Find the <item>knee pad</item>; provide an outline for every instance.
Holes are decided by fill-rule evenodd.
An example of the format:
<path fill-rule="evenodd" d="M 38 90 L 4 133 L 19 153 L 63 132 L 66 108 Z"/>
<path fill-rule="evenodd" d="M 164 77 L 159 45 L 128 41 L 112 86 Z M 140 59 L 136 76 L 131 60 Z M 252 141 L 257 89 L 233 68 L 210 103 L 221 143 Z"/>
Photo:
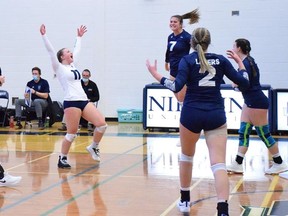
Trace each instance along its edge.
<path fill-rule="evenodd" d="M 94 129 L 100 133 L 104 133 L 105 132 L 108 125 L 106 123 L 105 125 L 97 127 L 94 127 L 96 128 Z"/>
<path fill-rule="evenodd" d="M 245 122 L 241 122 L 239 132 L 238 130 L 239 136 L 239 146 L 249 147 L 249 137 L 253 127 L 253 125 L 249 123 Z"/>
<path fill-rule="evenodd" d="M 227 171 L 226 168 L 226 164 L 224 163 L 218 163 L 213 165 L 212 164 L 211 169 L 214 175 L 218 170 L 222 170 Z"/>
<path fill-rule="evenodd" d="M 265 144 L 267 148 L 269 148 L 273 146 L 276 142 L 273 137 L 272 137 L 269 129 L 269 125 L 265 125 L 263 126 L 255 126 L 256 131 L 258 135 Z"/>
<path fill-rule="evenodd" d="M 188 156 L 182 153 L 180 155 L 180 160 L 178 161 L 193 163 L 193 156 Z"/>
<path fill-rule="evenodd" d="M 73 142 L 74 140 L 77 136 L 76 134 L 71 134 L 67 133 L 65 136 L 65 139 L 70 142 Z"/>

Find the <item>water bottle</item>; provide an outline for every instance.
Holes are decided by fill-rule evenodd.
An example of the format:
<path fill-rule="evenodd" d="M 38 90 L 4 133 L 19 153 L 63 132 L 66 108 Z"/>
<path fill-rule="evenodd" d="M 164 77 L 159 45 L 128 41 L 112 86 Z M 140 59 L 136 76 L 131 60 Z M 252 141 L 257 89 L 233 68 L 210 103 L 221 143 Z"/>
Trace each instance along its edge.
<path fill-rule="evenodd" d="M 44 127 L 48 128 L 49 127 L 50 117 L 48 115 L 45 120 L 45 122 Z"/>
<path fill-rule="evenodd" d="M 14 116 L 10 116 L 9 123 L 10 128 L 14 128 Z"/>

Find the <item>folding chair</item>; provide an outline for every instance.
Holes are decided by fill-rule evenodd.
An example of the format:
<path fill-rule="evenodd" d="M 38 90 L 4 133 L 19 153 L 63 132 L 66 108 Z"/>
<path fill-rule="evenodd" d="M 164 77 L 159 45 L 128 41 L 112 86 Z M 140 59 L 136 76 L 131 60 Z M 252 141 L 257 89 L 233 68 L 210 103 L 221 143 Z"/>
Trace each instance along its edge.
<path fill-rule="evenodd" d="M 53 110 L 50 110 L 53 108 L 52 103 L 52 101 L 50 95 L 49 95 L 47 99 L 48 105 L 48 107 L 47 108 L 43 110 L 42 116 L 42 120 L 45 125 L 46 117 L 49 116 L 49 127 L 50 127 L 55 123 L 55 119 L 53 115 Z M 35 108 L 34 106 L 30 107 L 23 107 L 23 112 L 25 120 L 25 128 L 28 124 L 31 128 L 32 126 L 32 120 L 38 119 L 37 118 Z"/>
<path fill-rule="evenodd" d="M 4 111 L 4 115 L 2 119 L 3 119 L 0 123 L 2 123 L 2 127 L 6 126 L 5 125 L 5 122 L 7 114 L 9 101 L 9 94 L 8 92 L 4 90 L 0 90 L 0 100 L 4 100 L 4 105 L 3 107 L 1 103 L 0 108 L 0 109 L 3 113 Z"/>

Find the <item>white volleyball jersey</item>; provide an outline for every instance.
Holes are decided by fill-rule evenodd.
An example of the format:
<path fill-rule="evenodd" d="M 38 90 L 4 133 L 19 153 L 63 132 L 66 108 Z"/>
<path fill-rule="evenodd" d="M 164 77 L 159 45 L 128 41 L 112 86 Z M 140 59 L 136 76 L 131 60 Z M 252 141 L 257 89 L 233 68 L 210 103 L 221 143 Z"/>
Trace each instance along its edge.
<path fill-rule="evenodd" d="M 67 101 L 83 101 L 88 100 L 87 96 L 84 91 L 81 84 L 81 74 L 77 69 L 74 64 L 75 63 L 77 62 L 77 57 L 80 50 L 81 44 L 81 38 L 77 37 L 73 52 L 73 61 L 70 65 L 66 65 L 62 64 L 58 61 L 57 56 L 52 45 L 45 33 L 42 37 L 46 48 L 50 56 L 52 62 L 52 66 L 55 73 L 64 91 L 64 100 Z"/>

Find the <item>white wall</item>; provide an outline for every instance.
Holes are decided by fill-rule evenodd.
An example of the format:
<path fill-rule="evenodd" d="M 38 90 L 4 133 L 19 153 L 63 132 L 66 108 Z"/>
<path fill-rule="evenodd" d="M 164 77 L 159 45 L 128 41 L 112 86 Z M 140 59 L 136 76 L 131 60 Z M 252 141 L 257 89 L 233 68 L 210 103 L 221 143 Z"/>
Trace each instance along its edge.
<path fill-rule="evenodd" d="M 53 79 L 50 61 L 39 33 L 39 28 L 42 23 L 46 24 L 48 37 L 54 46 L 55 50 L 65 47 L 72 49 L 76 34 L 77 27 L 82 24 L 87 25 L 88 31 L 82 41 L 82 47 L 79 70 L 89 68 L 92 73 L 92 78 L 98 85 L 101 94 L 100 109 L 106 117 L 117 117 L 117 108 L 142 108 L 142 92 L 145 85 L 154 81 L 147 71 L 145 65 L 145 59 L 158 59 L 159 71 L 168 76 L 168 72 L 164 72 L 164 57 L 167 37 L 170 33 L 169 22 L 171 15 L 182 14 L 198 7 L 201 13 L 200 23 L 192 26 L 185 24 L 185 29 L 190 32 L 196 27 L 201 26 L 207 27 L 210 31 L 212 36 L 212 44 L 209 51 L 223 54 L 231 47 L 236 38 L 243 37 L 249 39 L 252 45 L 251 55 L 256 59 L 261 71 L 261 80 L 263 84 L 269 84 L 274 88 L 287 88 L 288 78 L 287 74 L 288 62 L 286 51 L 288 44 L 288 17 L 287 13 L 288 5 L 288 0 L 182 0 L 178 1 L 172 0 L 65 0 L 58 1 L 38 0 L 23 1 L 18 0 L 1 0 L 0 5 L 0 30 L 0 65 L 6 77 L 6 82 L 3 88 L 9 91 L 11 97 L 17 96 L 22 97 L 25 85 L 31 78 L 31 68 L 38 65 L 43 71 L 42 77 L 48 80 L 50 84 L 52 100 L 63 101 L 63 92 L 57 79 Z M 230 16 L 233 10 L 240 10 L 240 16 Z"/>

